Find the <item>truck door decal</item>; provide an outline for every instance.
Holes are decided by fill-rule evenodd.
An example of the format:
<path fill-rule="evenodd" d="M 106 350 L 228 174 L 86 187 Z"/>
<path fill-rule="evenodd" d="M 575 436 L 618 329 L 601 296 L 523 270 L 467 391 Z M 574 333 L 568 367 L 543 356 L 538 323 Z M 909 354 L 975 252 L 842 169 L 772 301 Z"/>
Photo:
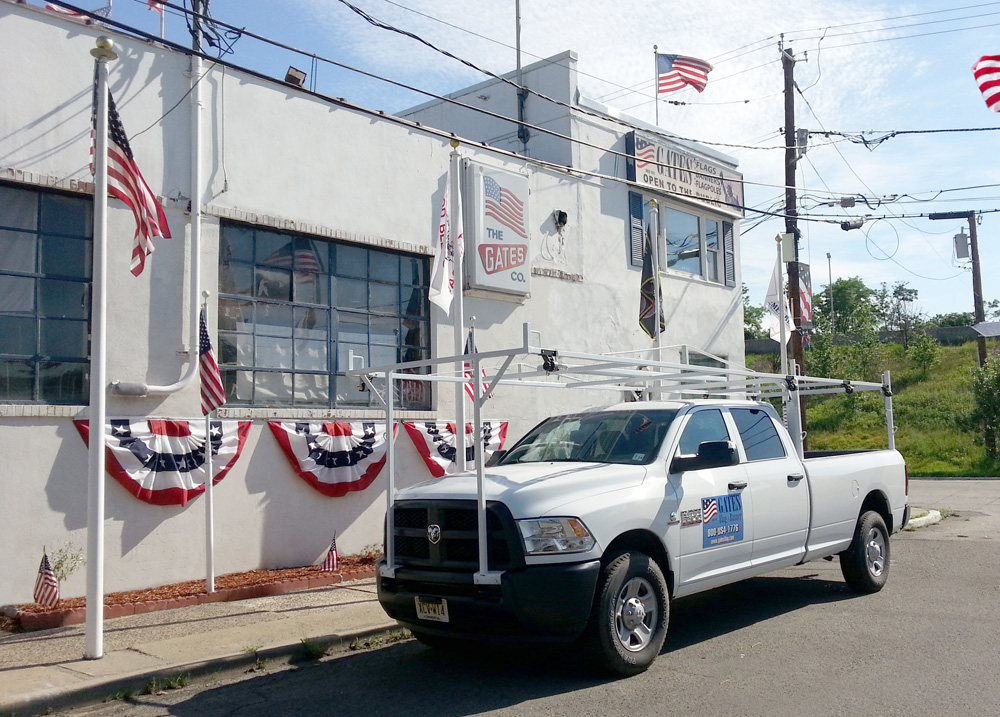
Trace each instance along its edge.
<path fill-rule="evenodd" d="M 711 497 L 702 499 L 703 534 L 703 548 L 709 548 L 743 540 L 743 527 L 744 523 L 742 497 L 738 494 L 727 494 L 727 495 Z"/>

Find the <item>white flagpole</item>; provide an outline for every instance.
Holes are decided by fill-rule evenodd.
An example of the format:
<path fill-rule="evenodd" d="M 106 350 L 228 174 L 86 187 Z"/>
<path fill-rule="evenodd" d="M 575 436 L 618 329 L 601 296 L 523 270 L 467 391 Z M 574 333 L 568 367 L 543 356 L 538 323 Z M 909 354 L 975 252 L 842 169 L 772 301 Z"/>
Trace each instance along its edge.
<path fill-rule="evenodd" d="M 460 377 L 464 377 L 464 362 L 461 356 L 464 351 L 464 299 L 463 295 L 464 277 L 464 223 L 462 214 L 460 176 L 460 156 L 457 150 L 460 143 L 456 138 L 450 141 L 453 150 L 450 156 L 450 186 L 451 194 L 449 198 L 450 208 L 450 230 L 454 263 L 454 289 L 453 324 L 455 355 L 460 357 L 456 364 Z M 467 470 L 465 451 L 465 381 L 456 382 L 455 397 L 456 423 L 456 464 L 459 472 Z"/>
<path fill-rule="evenodd" d="M 653 45 L 654 55 L 654 90 L 653 94 L 654 98 L 655 114 L 655 124 L 658 128 L 658 115 L 659 101 L 658 96 L 659 92 L 658 71 L 658 60 L 657 55 L 658 45 Z"/>
<path fill-rule="evenodd" d="M 165 9 L 162 5 L 160 8 L 160 36 L 163 40 L 165 36 Z"/>
<path fill-rule="evenodd" d="M 211 422 L 214 411 L 210 411 L 205 417 L 205 457 L 206 479 L 205 487 L 206 533 L 206 593 L 214 593 L 214 475 L 213 464 Z M 202 292 L 203 300 L 202 307 L 206 314 L 207 323 L 207 301 L 209 294 L 208 290 Z M 199 347 L 198 357 L 199 363 L 201 358 Z"/>
<path fill-rule="evenodd" d="M 90 52 L 96 59 L 97 104 L 96 123 L 94 131 L 95 144 L 93 157 L 95 174 L 94 194 L 91 341 L 88 467 L 87 554 L 85 637 L 85 659 L 103 658 L 103 636 L 105 477 L 106 359 L 106 287 L 107 207 L 108 184 L 107 161 L 108 126 L 108 78 L 107 61 L 117 59 L 112 39 L 102 35 L 96 42 L 97 47 Z"/>

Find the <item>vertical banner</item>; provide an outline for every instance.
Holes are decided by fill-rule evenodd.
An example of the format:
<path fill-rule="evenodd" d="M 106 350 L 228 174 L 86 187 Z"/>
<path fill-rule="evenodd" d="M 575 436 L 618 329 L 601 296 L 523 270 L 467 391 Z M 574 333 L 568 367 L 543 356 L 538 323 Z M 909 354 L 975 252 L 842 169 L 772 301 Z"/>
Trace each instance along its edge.
<path fill-rule="evenodd" d="M 531 269 L 529 247 L 528 209 L 529 183 L 527 176 L 474 163 L 466 162 L 465 183 L 470 190 L 473 205 L 471 226 L 467 228 L 470 240 L 467 260 L 468 282 L 470 287 L 523 295 L 529 293 Z"/>
<path fill-rule="evenodd" d="M 813 327 L 813 297 L 811 287 L 811 280 L 810 265 L 800 262 L 796 262 L 798 273 L 799 292 L 801 319 L 801 328 L 805 330 L 811 330 Z"/>

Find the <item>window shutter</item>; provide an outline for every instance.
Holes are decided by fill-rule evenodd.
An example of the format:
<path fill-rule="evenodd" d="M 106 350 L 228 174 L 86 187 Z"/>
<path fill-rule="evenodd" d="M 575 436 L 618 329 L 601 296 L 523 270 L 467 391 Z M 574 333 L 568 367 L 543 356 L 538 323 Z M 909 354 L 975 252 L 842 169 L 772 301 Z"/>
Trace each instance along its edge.
<path fill-rule="evenodd" d="M 643 222 L 643 198 L 641 194 L 629 191 L 629 209 L 630 219 L 629 226 L 630 260 L 632 266 L 641 267 L 643 262 L 644 227 Z"/>
<path fill-rule="evenodd" d="M 734 225 L 730 222 L 722 222 L 723 234 L 724 262 L 725 285 L 729 287 L 734 287 L 736 283 L 735 248 Z"/>

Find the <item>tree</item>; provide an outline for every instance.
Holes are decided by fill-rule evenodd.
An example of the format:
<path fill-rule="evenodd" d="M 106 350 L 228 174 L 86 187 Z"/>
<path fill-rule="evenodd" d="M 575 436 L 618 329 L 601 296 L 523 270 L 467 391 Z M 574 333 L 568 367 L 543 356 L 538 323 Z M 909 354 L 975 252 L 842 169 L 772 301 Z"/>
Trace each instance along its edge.
<path fill-rule="evenodd" d="M 752 306 L 750 303 L 748 286 L 744 283 L 742 286 L 742 293 L 744 320 L 744 339 L 755 339 L 770 338 L 767 330 L 763 328 L 763 322 L 767 315 L 767 309 L 763 306 Z"/>
<path fill-rule="evenodd" d="M 987 456 L 994 460 L 997 456 L 996 436 L 1000 427 L 1000 356 L 994 354 L 987 359 L 983 366 L 973 371 L 972 376 L 972 386 L 975 405 L 973 418 L 982 425 L 984 432 L 984 440 Z"/>
<path fill-rule="evenodd" d="M 975 323 L 974 312 L 950 312 L 952 313 L 938 314 L 928 319 L 928 325 L 940 327 L 969 326 Z"/>
<path fill-rule="evenodd" d="M 883 329 L 890 332 L 897 332 L 904 347 L 909 346 L 913 333 L 922 320 L 919 312 L 914 311 L 912 307 L 918 296 L 918 291 L 908 287 L 906 282 L 896 282 L 890 289 L 886 283 L 882 283 L 880 291 L 875 292 L 874 298 L 877 311 Z"/>
<path fill-rule="evenodd" d="M 875 308 L 875 292 L 864 284 L 859 277 L 838 279 L 823 289 L 821 293 L 814 294 L 814 318 L 820 316 L 825 318 L 826 322 L 817 322 L 830 327 L 832 331 L 842 334 L 857 333 L 862 327 L 857 324 L 860 310 L 867 320 L 870 316 L 870 311 L 866 313 L 862 310 Z M 832 313 L 830 305 L 831 289 L 832 291 Z"/>

